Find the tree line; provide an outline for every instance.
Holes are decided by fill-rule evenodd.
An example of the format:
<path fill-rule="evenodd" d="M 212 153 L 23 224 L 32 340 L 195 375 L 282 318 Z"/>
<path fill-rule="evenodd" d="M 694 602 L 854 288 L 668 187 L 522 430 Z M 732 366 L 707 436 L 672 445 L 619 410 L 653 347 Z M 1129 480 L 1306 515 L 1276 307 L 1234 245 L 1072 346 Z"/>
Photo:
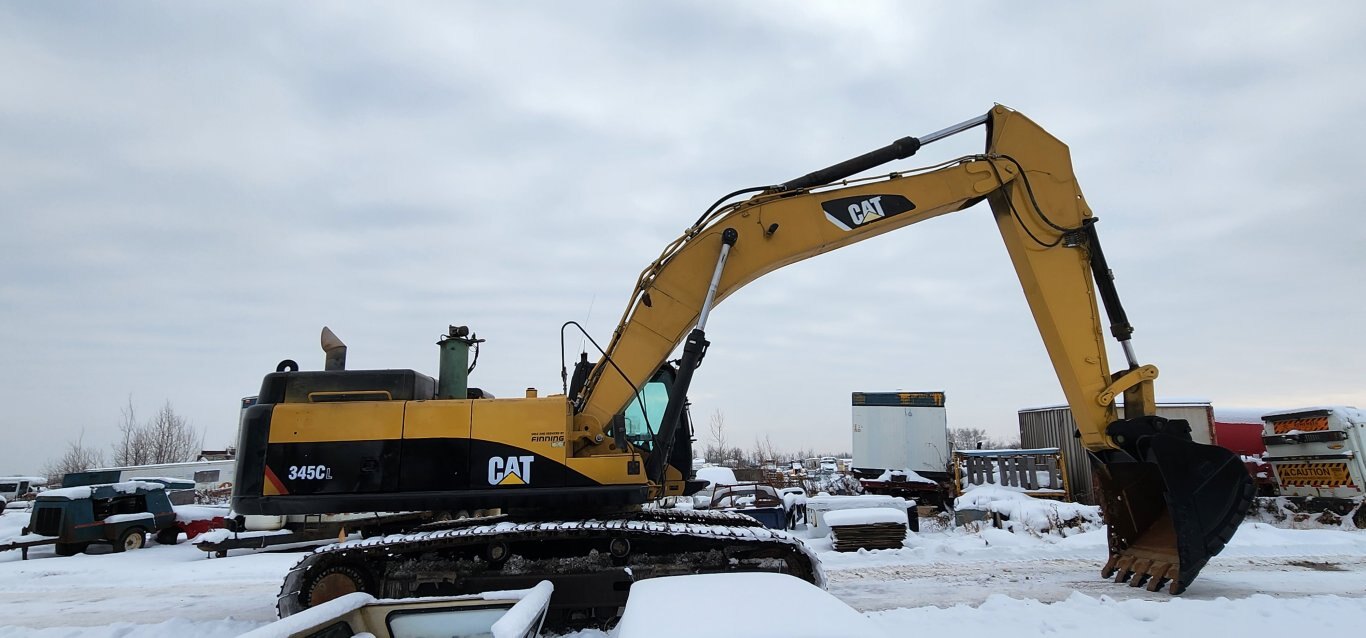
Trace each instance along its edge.
<path fill-rule="evenodd" d="M 107 465 L 118 467 L 186 462 L 196 460 L 202 449 L 203 431 L 193 427 L 186 418 L 176 413 L 169 399 L 149 418 L 140 421 L 130 396 L 127 405 L 120 410 L 122 416 L 117 424 L 118 437 L 107 450 L 86 443 L 84 430 L 74 441 L 69 441 L 63 454 L 45 464 L 44 472 L 50 485 L 59 485 L 63 476 L 68 473 L 87 470 Z"/>

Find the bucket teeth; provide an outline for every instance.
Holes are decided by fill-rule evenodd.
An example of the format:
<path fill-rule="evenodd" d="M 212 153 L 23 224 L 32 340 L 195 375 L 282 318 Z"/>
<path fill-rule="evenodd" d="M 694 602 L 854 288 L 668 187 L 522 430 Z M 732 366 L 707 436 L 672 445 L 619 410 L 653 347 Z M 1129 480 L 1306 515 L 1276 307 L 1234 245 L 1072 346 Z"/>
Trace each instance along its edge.
<path fill-rule="evenodd" d="M 1120 556 L 1117 554 L 1111 554 L 1107 562 L 1101 572 L 1102 578 L 1110 578 L 1114 575 Z"/>
<path fill-rule="evenodd" d="M 1173 585 L 1178 582 L 1176 578 L 1179 572 L 1176 566 L 1169 563 L 1161 562 L 1154 562 L 1149 569 L 1150 578 L 1146 588 L 1149 592 L 1155 592 L 1170 581 Z"/>
<path fill-rule="evenodd" d="M 1130 587 L 1140 587 L 1150 578 L 1151 574 L 1150 569 L 1153 565 L 1153 561 L 1146 559 L 1140 559 L 1133 564 L 1133 574 L 1128 583 Z"/>
<path fill-rule="evenodd" d="M 1122 583 L 1127 581 L 1132 574 L 1132 567 L 1135 562 L 1135 558 L 1130 556 L 1122 556 L 1119 560 L 1116 566 L 1116 572 L 1114 578 L 1114 583 Z"/>

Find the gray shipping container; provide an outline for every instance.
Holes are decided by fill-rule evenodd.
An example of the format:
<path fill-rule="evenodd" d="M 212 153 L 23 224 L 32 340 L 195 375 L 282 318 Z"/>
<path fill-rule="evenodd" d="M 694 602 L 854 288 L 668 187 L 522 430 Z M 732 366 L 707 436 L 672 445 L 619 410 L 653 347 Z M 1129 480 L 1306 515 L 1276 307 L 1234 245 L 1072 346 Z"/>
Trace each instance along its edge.
<path fill-rule="evenodd" d="M 1094 505 L 1098 503 L 1098 496 L 1093 491 L 1090 460 L 1079 438 L 1075 437 L 1076 423 L 1068 406 L 1052 406 L 1020 410 L 1018 414 L 1020 427 L 1021 446 L 1025 448 L 1057 447 L 1063 451 L 1069 485 L 1077 502 Z M 1210 445 L 1213 419 L 1213 410 L 1209 402 L 1166 402 L 1157 404 L 1157 414 L 1168 419 L 1184 419 L 1190 422 L 1192 430 L 1192 441 Z M 1123 406 L 1119 407 L 1119 414 L 1123 418 Z"/>

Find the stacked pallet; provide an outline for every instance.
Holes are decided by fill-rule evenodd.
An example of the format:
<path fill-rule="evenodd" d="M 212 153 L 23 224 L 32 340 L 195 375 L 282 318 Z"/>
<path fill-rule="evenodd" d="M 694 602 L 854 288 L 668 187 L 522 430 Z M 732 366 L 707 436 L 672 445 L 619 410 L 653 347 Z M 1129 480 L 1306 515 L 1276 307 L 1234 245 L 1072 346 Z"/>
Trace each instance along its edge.
<path fill-rule="evenodd" d="M 894 549 L 901 548 L 906 537 L 907 523 L 907 514 L 899 509 L 889 508 L 862 508 L 833 511 L 824 514 L 824 521 L 831 529 L 833 547 L 836 551 L 847 552 L 863 549 Z"/>

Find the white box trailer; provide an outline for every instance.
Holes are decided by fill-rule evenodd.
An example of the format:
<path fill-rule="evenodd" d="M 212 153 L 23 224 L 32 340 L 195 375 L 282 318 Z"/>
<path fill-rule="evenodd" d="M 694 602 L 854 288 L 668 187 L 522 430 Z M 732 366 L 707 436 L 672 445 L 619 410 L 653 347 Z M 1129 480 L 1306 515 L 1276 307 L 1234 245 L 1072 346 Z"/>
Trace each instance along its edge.
<path fill-rule="evenodd" d="M 908 470 L 921 474 L 946 472 L 950 453 L 947 421 L 943 392 L 855 392 L 852 396 L 853 430 L 853 466 L 856 471 Z"/>
<path fill-rule="evenodd" d="M 856 392 L 852 394 L 853 448 L 852 472 L 867 493 L 912 498 L 926 505 L 939 505 L 943 503 L 949 480 L 948 464 L 951 452 L 949 442 L 944 392 Z"/>

